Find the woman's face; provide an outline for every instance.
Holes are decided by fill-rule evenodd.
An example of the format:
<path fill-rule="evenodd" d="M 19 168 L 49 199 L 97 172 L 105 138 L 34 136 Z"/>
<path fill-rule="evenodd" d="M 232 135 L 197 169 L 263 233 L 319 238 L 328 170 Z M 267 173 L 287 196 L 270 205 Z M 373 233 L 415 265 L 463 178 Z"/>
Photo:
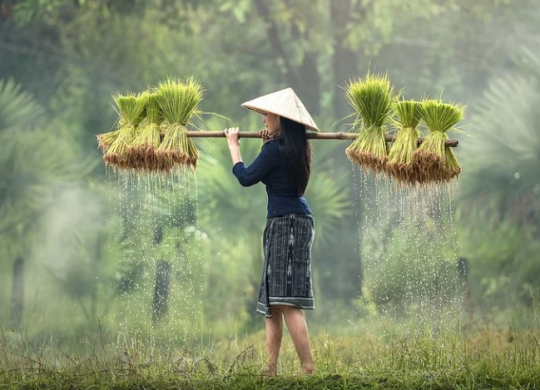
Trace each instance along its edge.
<path fill-rule="evenodd" d="M 266 129 L 272 134 L 279 134 L 279 133 L 281 129 L 279 118 L 279 116 L 271 113 L 268 113 L 263 116 L 263 121 L 266 125 Z"/>

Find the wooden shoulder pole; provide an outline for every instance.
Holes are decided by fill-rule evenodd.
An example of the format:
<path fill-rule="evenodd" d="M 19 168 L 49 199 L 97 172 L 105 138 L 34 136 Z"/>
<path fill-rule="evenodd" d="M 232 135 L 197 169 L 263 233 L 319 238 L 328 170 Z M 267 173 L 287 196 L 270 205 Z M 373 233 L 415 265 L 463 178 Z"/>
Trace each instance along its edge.
<path fill-rule="evenodd" d="M 323 132 L 319 133 L 307 132 L 307 139 L 324 140 L 353 140 L 357 138 L 358 133 L 347 133 L 343 132 L 333 133 L 327 133 Z M 188 137 L 199 138 L 224 138 L 225 134 L 221 131 L 204 131 L 187 131 Z M 248 131 L 241 131 L 239 134 L 239 138 L 261 138 L 260 132 Z M 455 139 L 448 139 L 445 143 L 446 146 L 451 147 L 458 147 L 459 141 Z M 395 140 L 395 136 L 386 135 L 386 142 L 392 142 Z M 419 138 L 418 143 L 419 144 L 423 143 L 424 138 Z"/>

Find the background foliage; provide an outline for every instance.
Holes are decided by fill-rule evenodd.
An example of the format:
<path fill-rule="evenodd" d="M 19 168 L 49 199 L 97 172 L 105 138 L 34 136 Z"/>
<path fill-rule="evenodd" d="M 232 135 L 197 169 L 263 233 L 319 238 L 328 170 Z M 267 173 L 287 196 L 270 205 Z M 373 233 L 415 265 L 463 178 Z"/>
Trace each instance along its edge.
<path fill-rule="evenodd" d="M 185 318 L 202 333 L 257 330 L 261 323 L 253 312 L 261 261 L 260 243 L 264 221 L 265 195 L 262 186 L 242 189 L 231 174 L 227 148 L 222 140 L 197 142 L 202 154 L 195 184 L 188 189 L 147 189 L 154 199 L 110 182 L 96 147 L 95 136 L 114 127 L 115 113 L 111 106 L 111 94 L 126 91 L 140 91 L 169 75 L 200 80 L 206 90 L 202 109 L 231 117 L 229 122 L 208 117 L 199 126 L 216 130 L 235 124 L 249 130 L 260 129 L 260 117 L 243 111 L 240 102 L 289 85 L 298 92 L 324 131 L 349 131 L 349 111 L 342 88 L 349 80 L 370 70 L 388 72 L 394 84 L 410 99 L 427 95 L 469 104 L 465 131 L 456 154 L 464 166 L 459 185 L 460 198 L 453 203 L 451 233 L 435 233 L 438 245 L 425 230 L 401 232 L 404 225 L 390 221 L 367 224 L 379 203 L 377 191 L 360 192 L 363 185 L 377 187 L 376 181 L 363 182 L 344 156 L 344 142 L 314 142 L 314 174 L 306 195 L 315 212 L 317 228 L 314 266 L 318 309 L 310 315 L 314 324 L 342 326 L 363 320 L 387 307 L 406 309 L 403 298 L 419 276 L 437 290 L 437 276 L 454 284 L 457 257 L 468 259 L 468 304 L 479 318 L 490 312 L 508 321 L 517 307 L 531 307 L 539 293 L 540 191 L 540 132 L 539 128 L 540 36 L 538 29 L 540 6 L 535 0 L 484 0 L 480 1 L 390 0 L 297 1 L 229 0 L 179 1 L 165 0 L 0 0 L 0 323 L 23 327 L 43 315 L 50 330 L 78 335 L 106 320 L 113 327 L 125 306 L 133 309 L 123 319 L 136 318 L 144 329 L 151 326 L 157 265 L 161 259 L 171 264 L 169 322 L 171 328 L 188 327 L 185 321 L 175 325 L 174 316 Z M 241 147 L 246 162 L 254 157 L 261 145 L 246 140 Z M 420 261 L 431 252 L 439 260 L 428 266 Z M 155 243 L 155 231 L 162 228 L 162 241 Z M 382 260 L 377 267 L 368 264 L 380 254 Z M 410 273 L 410 280 L 390 276 Z M 447 249 L 450 238 L 459 244 Z"/>

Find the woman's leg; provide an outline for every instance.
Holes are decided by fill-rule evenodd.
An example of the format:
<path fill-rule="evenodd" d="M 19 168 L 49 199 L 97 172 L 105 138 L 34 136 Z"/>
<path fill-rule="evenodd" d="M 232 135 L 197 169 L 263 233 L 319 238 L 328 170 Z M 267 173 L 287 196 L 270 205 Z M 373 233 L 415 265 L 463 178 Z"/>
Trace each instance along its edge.
<path fill-rule="evenodd" d="M 267 363 L 264 372 L 269 375 L 277 375 L 277 364 L 283 333 L 283 315 L 281 309 L 271 305 L 272 318 L 265 318 L 266 339 Z"/>
<path fill-rule="evenodd" d="M 314 366 L 313 359 L 310 347 L 307 324 L 304 316 L 302 312 L 299 308 L 292 306 L 286 306 L 284 305 L 279 307 L 282 310 L 288 330 L 294 344 L 300 360 L 301 366 L 300 373 L 311 374 L 314 370 Z"/>

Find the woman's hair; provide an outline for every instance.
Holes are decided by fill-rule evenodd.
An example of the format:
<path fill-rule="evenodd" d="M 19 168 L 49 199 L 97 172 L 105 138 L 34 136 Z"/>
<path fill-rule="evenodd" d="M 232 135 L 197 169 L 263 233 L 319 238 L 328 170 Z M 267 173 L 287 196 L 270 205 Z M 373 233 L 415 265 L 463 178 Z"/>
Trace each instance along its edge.
<path fill-rule="evenodd" d="M 280 149 L 284 154 L 291 167 L 291 171 L 292 179 L 296 187 L 299 194 L 303 195 L 308 184 L 311 170 L 311 148 L 306 136 L 306 129 L 305 125 L 299 123 L 291 120 L 284 117 L 280 117 L 281 131 L 279 138 L 279 145 Z"/>

